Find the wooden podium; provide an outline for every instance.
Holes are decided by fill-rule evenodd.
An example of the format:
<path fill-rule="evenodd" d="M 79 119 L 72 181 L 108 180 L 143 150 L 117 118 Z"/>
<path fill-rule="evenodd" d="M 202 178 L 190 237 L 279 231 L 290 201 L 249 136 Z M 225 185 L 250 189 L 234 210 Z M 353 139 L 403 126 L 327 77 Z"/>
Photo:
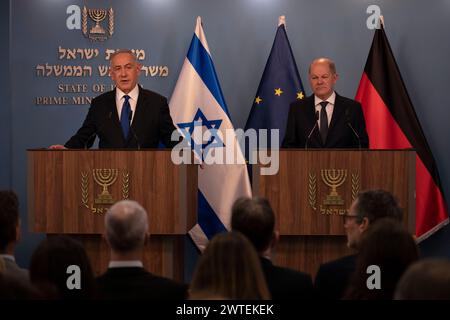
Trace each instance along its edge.
<path fill-rule="evenodd" d="M 290 150 L 279 150 L 279 170 L 277 175 L 260 175 L 261 165 L 253 165 L 253 195 L 268 198 L 275 212 L 277 228 L 280 232 L 280 242 L 275 253 L 275 263 L 308 272 L 314 276 L 320 264 L 351 253 L 346 246 L 343 217 L 358 192 L 368 189 L 384 189 L 393 193 L 404 210 L 404 222 L 412 234 L 415 230 L 415 152 L 411 150 L 366 150 L 362 151 L 350 150 Z"/>
<path fill-rule="evenodd" d="M 144 264 L 147 269 L 154 273 L 178 280 L 183 280 L 184 270 L 184 236 L 197 222 L 197 167 L 193 165 L 174 165 L 171 160 L 171 150 L 28 150 L 28 196 L 29 224 L 31 231 L 45 233 L 50 236 L 56 234 L 69 234 L 80 240 L 84 245 L 96 274 L 100 274 L 106 270 L 109 257 L 109 250 L 102 236 L 104 229 L 104 215 L 111 204 L 122 199 L 132 199 L 140 203 L 148 211 L 150 238 L 146 245 L 144 256 Z"/>

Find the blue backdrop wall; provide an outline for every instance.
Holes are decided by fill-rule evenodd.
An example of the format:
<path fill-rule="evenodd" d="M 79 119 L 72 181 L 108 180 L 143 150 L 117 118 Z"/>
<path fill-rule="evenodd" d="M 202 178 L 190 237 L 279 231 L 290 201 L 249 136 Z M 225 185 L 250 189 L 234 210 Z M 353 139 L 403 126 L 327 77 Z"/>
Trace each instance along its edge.
<path fill-rule="evenodd" d="M 10 134 L 11 130 L 11 108 L 10 85 L 9 40 L 10 40 L 9 33 L 10 29 L 9 27 L 10 17 L 9 10 L 10 6 L 8 1 L 2 1 L 0 4 L 0 38 L 2 42 L 2 50 L 0 50 L 0 61 L 5 61 L 3 72 L 0 72 L 0 93 L 4 100 L 4 102 L 0 108 L 0 119 L 3 119 L 3 124 L 0 128 L 0 188 L 6 188 L 11 186 L 11 167 L 10 163 L 11 151 L 11 147 L 12 143 Z"/>
<path fill-rule="evenodd" d="M 20 196 L 24 238 L 17 253 L 19 263 L 27 265 L 32 251 L 42 235 L 33 235 L 27 232 L 26 209 L 26 149 L 43 147 L 56 143 L 64 143 L 82 123 L 88 108 L 87 104 L 72 104 L 73 99 L 96 96 L 99 85 L 111 85 L 109 78 L 99 74 L 99 70 L 109 62 L 105 59 L 107 49 L 128 48 L 140 50 L 143 66 L 166 67 L 169 73 L 152 75 L 153 68 L 141 76 L 141 85 L 170 97 L 193 34 L 196 16 L 202 16 L 204 27 L 218 75 L 235 127 L 244 127 L 274 38 L 279 15 L 286 15 L 288 35 L 307 94 L 311 92 L 307 84 L 307 69 L 311 60 L 318 56 L 329 56 L 335 60 L 340 77 L 336 90 L 343 95 L 354 98 L 374 33 L 366 24 L 372 13 L 365 12 L 370 5 L 377 5 L 385 17 L 387 34 L 415 108 L 437 163 L 447 200 L 450 192 L 450 149 L 448 145 L 450 111 L 448 99 L 448 85 L 450 45 L 450 2 L 446 0 L 427 2 L 416 0 L 379 1 L 351 0 L 325 0 L 305 1 L 283 0 L 137 0 L 128 1 L 16 0 L 0 2 L 2 48 L 8 48 L 0 52 L 2 61 L 9 61 L 0 75 L 0 87 L 3 104 L 0 110 L 0 117 L 6 125 L 0 126 L 0 188 L 13 188 Z M 83 35 L 81 14 L 77 17 L 72 6 L 94 8 L 114 8 L 114 28 L 112 36 L 103 42 L 93 41 Z M 450 256 L 450 230 L 446 227 L 421 244 L 423 254 Z M 56 76 L 60 65 L 87 66 L 92 68 L 92 76 L 70 77 Z M 68 59 L 66 49 L 97 49 L 99 53 L 90 59 L 77 55 L 75 59 Z M 60 84 L 87 84 L 85 93 L 58 93 Z M 44 97 L 66 98 L 70 104 L 41 104 Z M 76 26 L 78 21 L 80 28 L 71 29 L 67 27 Z M 46 67 L 53 68 L 50 76 Z"/>

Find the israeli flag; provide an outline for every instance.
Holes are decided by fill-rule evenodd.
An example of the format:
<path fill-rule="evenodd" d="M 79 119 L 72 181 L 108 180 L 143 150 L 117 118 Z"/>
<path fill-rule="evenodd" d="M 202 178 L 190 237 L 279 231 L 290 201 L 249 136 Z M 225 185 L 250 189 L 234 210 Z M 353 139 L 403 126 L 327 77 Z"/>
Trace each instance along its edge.
<path fill-rule="evenodd" d="M 251 188 L 244 157 L 237 140 L 234 131 L 216 73 L 207 42 L 202 26 L 201 17 L 198 16 L 194 35 L 169 104 L 171 116 L 175 124 L 193 149 L 195 154 L 203 163 L 198 169 L 198 224 L 190 230 L 189 234 L 199 249 L 203 250 L 210 239 L 217 233 L 229 230 L 232 205 L 236 199 L 242 196 L 251 197 Z M 215 163 L 207 162 L 208 158 L 215 157 L 225 160 L 225 153 L 232 151 L 234 160 L 232 164 Z"/>

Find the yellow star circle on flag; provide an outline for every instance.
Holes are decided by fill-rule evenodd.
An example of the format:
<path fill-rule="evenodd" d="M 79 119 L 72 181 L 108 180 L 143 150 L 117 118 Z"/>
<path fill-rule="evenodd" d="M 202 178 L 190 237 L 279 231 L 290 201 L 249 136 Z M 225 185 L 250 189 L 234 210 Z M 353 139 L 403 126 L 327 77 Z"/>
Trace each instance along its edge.
<path fill-rule="evenodd" d="M 259 105 L 260 103 L 261 101 L 262 103 L 262 100 L 258 95 L 255 99 L 255 103 Z"/>
<path fill-rule="evenodd" d="M 297 95 L 297 99 L 301 100 L 302 98 L 303 100 L 304 96 L 303 92 L 298 92 Z"/>
<path fill-rule="evenodd" d="M 280 89 L 282 88 L 278 88 L 276 89 L 275 90 L 275 95 L 280 96 L 282 96 L 280 95 L 284 92 Z"/>

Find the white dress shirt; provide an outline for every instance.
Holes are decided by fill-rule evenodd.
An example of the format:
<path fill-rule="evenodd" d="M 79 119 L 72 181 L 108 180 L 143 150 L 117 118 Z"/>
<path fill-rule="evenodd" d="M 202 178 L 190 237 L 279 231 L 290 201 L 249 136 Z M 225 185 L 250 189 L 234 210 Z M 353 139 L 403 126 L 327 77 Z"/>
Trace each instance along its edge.
<path fill-rule="evenodd" d="M 325 109 L 327 113 L 328 125 L 329 128 L 330 124 L 334 108 L 336 96 L 334 90 L 332 94 L 328 99 L 324 100 L 323 100 L 316 96 L 314 96 L 314 100 L 315 108 L 316 111 L 319 111 L 319 119 L 317 120 L 319 128 L 320 130 L 320 114 L 322 107 L 320 104 L 323 101 L 327 101 L 328 103 Z"/>
<path fill-rule="evenodd" d="M 132 117 L 130 125 L 132 123 L 134 118 L 136 109 L 139 92 L 139 89 L 137 84 L 128 94 L 126 94 L 118 88 L 116 86 L 116 106 L 119 118 L 119 122 L 120 121 L 121 113 L 124 101 L 125 101 L 124 96 L 127 95 L 130 97 L 129 101 L 132 113 Z"/>

